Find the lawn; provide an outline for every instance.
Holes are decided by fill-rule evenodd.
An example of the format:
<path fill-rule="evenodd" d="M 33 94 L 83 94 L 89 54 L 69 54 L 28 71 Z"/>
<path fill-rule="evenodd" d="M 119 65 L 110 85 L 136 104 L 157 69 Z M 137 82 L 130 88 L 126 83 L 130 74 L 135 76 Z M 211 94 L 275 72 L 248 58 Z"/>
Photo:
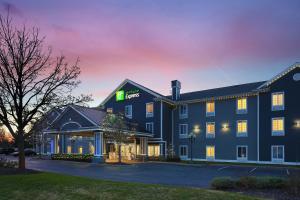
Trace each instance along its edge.
<path fill-rule="evenodd" d="M 0 176 L 0 199 L 7 199 L 11 200 L 16 199 L 24 199 L 53 200 L 60 199 L 64 200 L 71 199 L 69 200 L 84 199 L 118 199 L 116 200 L 125 199 L 132 199 L 130 200 L 139 199 L 153 199 L 157 200 L 161 199 L 165 200 L 170 199 L 200 199 L 204 200 L 208 199 L 221 200 L 228 199 L 232 200 L 237 199 L 241 200 L 254 199 L 253 197 L 242 196 L 242 195 L 235 193 L 230 193 L 203 189 L 175 187 L 149 184 L 129 183 L 113 182 L 111 181 L 97 180 L 86 178 L 49 173 L 34 173 L 36 174 L 16 175 L 4 175 Z"/>

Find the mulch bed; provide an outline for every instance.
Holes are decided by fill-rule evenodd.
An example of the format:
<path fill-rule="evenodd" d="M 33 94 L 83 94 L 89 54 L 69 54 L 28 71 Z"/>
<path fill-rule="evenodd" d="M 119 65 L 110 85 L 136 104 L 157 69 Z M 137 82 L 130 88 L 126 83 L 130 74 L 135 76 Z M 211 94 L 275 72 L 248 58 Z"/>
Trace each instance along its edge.
<path fill-rule="evenodd" d="M 300 200 L 300 196 L 297 196 L 290 193 L 285 190 L 279 189 L 270 189 L 268 190 L 227 190 L 225 191 L 235 192 L 247 195 L 254 196 L 262 198 L 272 199 L 277 200 Z"/>
<path fill-rule="evenodd" d="M 21 170 L 17 168 L 4 168 L 0 167 L 0 175 L 10 175 L 25 174 L 31 174 L 40 173 L 40 172 L 33 170 L 29 169 Z"/>

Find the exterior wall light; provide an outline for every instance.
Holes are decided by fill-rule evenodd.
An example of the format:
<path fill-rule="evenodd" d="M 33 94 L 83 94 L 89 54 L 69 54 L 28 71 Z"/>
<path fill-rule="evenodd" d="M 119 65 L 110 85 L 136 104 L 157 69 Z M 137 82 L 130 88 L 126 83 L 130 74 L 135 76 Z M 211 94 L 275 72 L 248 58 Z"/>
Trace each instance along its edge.
<path fill-rule="evenodd" d="M 222 126 L 222 130 L 225 132 L 229 130 L 229 124 L 227 123 L 223 123 Z"/>
<path fill-rule="evenodd" d="M 200 126 L 199 125 L 195 125 L 193 129 L 193 133 L 197 134 L 200 133 Z"/>
<path fill-rule="evenodd" d="M 295 126 L 296 128 L 300 128 L 300 120 L 296 120 L 295 122 Z"/>

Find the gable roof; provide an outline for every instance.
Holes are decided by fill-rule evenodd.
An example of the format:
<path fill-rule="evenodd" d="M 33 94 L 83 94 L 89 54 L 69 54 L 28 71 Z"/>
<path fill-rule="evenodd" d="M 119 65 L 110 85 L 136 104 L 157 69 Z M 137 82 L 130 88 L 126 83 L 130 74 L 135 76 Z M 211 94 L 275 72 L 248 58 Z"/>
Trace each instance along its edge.
<path fill-rule="evenodd" d="M 177 101 L 185 101 L 194 100 L 207 99 L 216 98 L 226 96 L 230 96 L 234 95 L 243 94 L 247 93 L 252 92 L 258 88 L 256 87 L 258 87 L 264 83 L 266 82 L 264 81 L 262 82 L 256 82 L 244 84 L 218 88 L 205 90 L 193 92 L 185 93 L 180 94 L 180 99 Z M 171 98 L 171 96 L 168 96 L 168 98 Z"/>
<path fill-rule="evenodd" d="M 300 68 L 300 63 L 298 62 L 296 62 L 296 63 L 286 69 L 280 73 L 273 77 L 269 80 L 267 81 L 263 84 L 258 87 L 258 89 L 259 89 L 270 86 L 273 83 L 284 76 L 291 71 L 297 68 Z"/>
<path fill-rule="evenodd" d="M 119 85 L 118 85 L 116 89 L 112 92 L 110 94 L 105 100 L 101 102 L 100 106 L 103 106 L 108 100 L 114 96 L 116 92 L 126 84 L 129 83 L 147 92 L 151 94 L 157 98 L 163 98 L 164 96 L 152 90 L 137 83 L 131 80 L 127 79 L 126 79 Z"/>
<path fill-rule="evenodd" d="M 105 112 L 98 108 L 92 108 L 76 105 L 72 105 L 71 108 L 72 106 L 75 110 L 79 112 L 86 117 L 90 121 L 95 122 L 93 123 L 99 126 L 106 115 L 106 112 Z"/>

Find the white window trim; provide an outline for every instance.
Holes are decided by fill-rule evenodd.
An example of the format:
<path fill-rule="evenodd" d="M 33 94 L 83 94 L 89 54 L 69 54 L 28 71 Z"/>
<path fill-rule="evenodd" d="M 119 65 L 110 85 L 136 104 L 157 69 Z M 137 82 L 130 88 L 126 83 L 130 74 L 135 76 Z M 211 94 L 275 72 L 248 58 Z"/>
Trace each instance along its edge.
<path fill-rule="evenodd" d="M 183 105 L 179 105 L 179 119 L 184 119 L 188 118 L 188 104 L 181 104 Z M 181 114 L 181 110 L 182 106 L 186 106 L 186 113 L 185 114 Z"/>
<path fill-rule="evenodd" d="M 281 111 L 285 110 L 285 93 L 282 91 L 278 92 L 275 92 L 271 93 L 271 110 L 274 111 Z M 283 105 L 281 106 L 273 106 L 273 95 L 277 95 L 275 94 L 283 94 Z"/>
<path fill-rule="evenodd" d="M 132 105 L 126 105 L 125 108 L 125 117 L 132 119 L 133 111 Z M 126 107 L 131 107 L 131 111 L 130 115 L 127 115 L 126 112 Z"/>
<path fill-rule="evenodd" d="M 284 145 L 271 145 L 271 161 L 275 163 L 280 163 L 285 161 L 285 149 Z M 281 159 L 274 159 L 273 156 L 273 147 L 278 147 L 276 148 L 281 147 L 283 148 L 283 158 Z"/>
<path fill-rule="evenodd" d="M 248 120 L 237 120 L 236 123 L 236 137 L 247 137 L 248 135 Z M 246 132 L 238 132 L 238 123 L 241 122 L 246 122 L 247 126 L 247 128 Z"/>
<path fill-rule="evenodd" d="M 215 145 L 206 145 L 205 148 L 206 160 L 215 160 L 215 158 L 216 150 Z M 214 147 L 214 156 L 207 156 L 207 147 Z"/>
<path fill-rule="evenodd" d="M 189 128 L 188 124 L 179 124 L 179 138 L 187 138 L 188 136 Z M 186 134 L 182 134 L 181 131 L 181 126 L 186 126 L 187 127 L 187 131 Z"/>
<path fill-rule="evenodd" d="M 188 145 L 179 145 L 179 157 L 183 159 L 187 159 L 188 157 Z M 181 155 L 181 148 L 184 147 L 186 148 L 186 155 L 184 156 Z"/>
<path fill-rule="evenodd" d="M 153 102 L 149 102 L 147 103 L 146 104 L 146 118 L 149 118 L 154 116 L 154 103 Z M 147 105 L 148 105 L 151 104 L 153 105 L 153 112 L 152 113 L 148 113 L 147 110 Z"/>
<path fill-rule="evenodd" d="M 247 114 L 248 112 L 248 98 L 246 97 L 239 97 L 241 98 L 237 98 L 236 101 L 236 114 Z M 240 100 L 241 99 L 246 99 L 246 109 L 238 109 L 238 100 Z"/>
<path fill-rule="evenodd" d="M 208 101 L 208 102 L 207 101 L 205 105 L 206 113 L 206 117 L 211 117 L 215 116 L 216 106 L 216 105 L 215 101 Z M 215 103 L 214 104 L 214 112 L 207 112 L 207 103 Z"/>
<path fill-rule="evenodd" d="M 241 161 L 247 161 L 248 159 L 248 146 L 246 145 L 237 145 L 236 148 L 236 160 Z M 238 148 L 244 148 L 242 147 L 246 147 L 246 157 L 245 158 L 239 157 L 238 156 Z"/>
<path fill-rule="evenodd" d="M 205 126 L 206 130 L 206 138 L 215 138 L 215 133 L 216 129 L 215 122 L 206 122 L 206 128 Z M 207 125 L 209 124 L 214 124 L 214 132 L 212 133 L 208 133 Z"/>
<path fill-rule="evenodd" d="M 285 136 L 285 118 L 283 117 L 274 117 L 276 118 L 272 118 L 271 121 L 271 135 L 274 136 Z M 282 119 L 283 121 L 283 131 L 273 131 L 273 120 L 274 120 L 277 119 Z"/>
<path fill-rule="evenodd" d="M 152 132 L 150 133 L 154 133 L 154 123 L 152 122 L 147 122 L 146 125 L 146 129 L 148 132 L 147 127 L 147 125 L 151 124 L 152 126 Z"/>

